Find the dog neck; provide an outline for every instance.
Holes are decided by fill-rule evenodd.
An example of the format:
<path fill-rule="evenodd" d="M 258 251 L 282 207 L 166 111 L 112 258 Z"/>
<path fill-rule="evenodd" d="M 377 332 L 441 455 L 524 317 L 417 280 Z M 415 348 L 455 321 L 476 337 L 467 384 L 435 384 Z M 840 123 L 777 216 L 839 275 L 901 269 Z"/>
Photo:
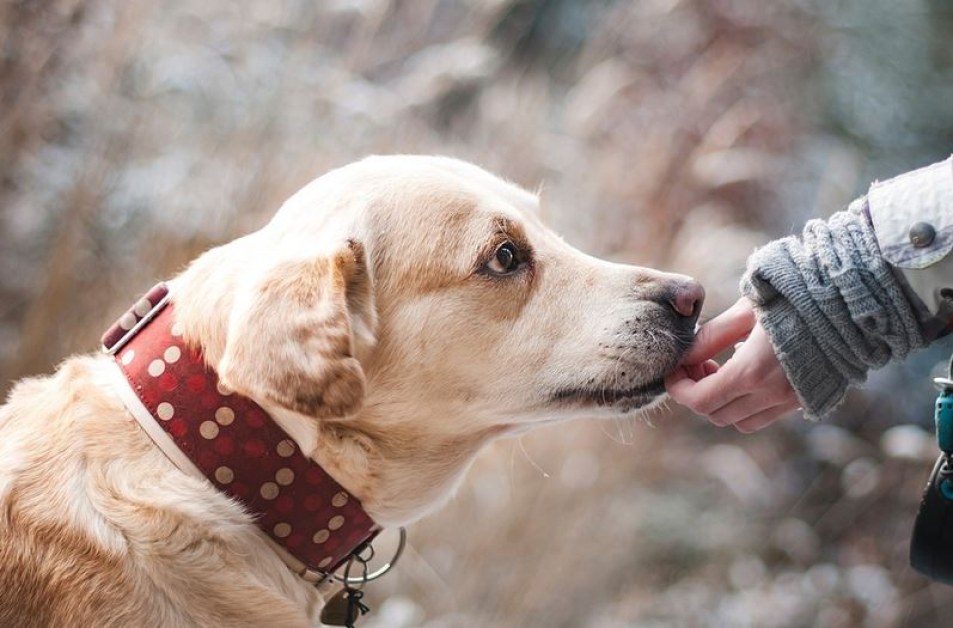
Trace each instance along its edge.
<path fill-rule="evenodd" d="M 366 509 L 382 525 L 387 527 L 408 525 L 439 509 L 453 495 L 478 452 L 490 442 L 509 433 L 509 426 L 491 426 L 460 433 L 448 434 L 433 430 L 432 426 L 445 412 L 435 412 L 431 421 L 422 422 L 420 416 L 406 417 L 390 410 L 387 404 L 372 403 L 358 415 L 338 422 L 324 422 L 315 428 L 317 445 L 310 455 L 360 498 Z"/>
<path fill-rule="evenodd" d="M 392 404 L 374 398 L 356 415 L 342 419 L 321 421 L 262 402 L 271 416 L 308 456 L 315 461 L 361 502 L 367 513 L 384 528 L 406 526 L 437 510 L 452 496 L 477 453 L 490 442 L 511 433 L 515 428 L 507 425 L 495 425 L 450 433 L 442 433 L 434 428 L 440 416 L 461 413 L 463 409 L 433 409 L 433 420 L 423 421 L 420 415 L 406 416 Z"/>
<path fill-rule="evenodd" d="M 496 425 L 490 417 L 469 431 L 441 434 L 438 430 L 441 416 L 459 415 L 470 410 L 463 408 L 435 407 L 428 409 L 428 417 L 420 417 L 418 408 L 408 408 L 407 403 L 380 397 L 380 390 L 372 376 L 368 384 L 368 396 L 359 412 L 349 417 L 319 419 L 292 411 L 266 399 L 255 399 L 297 444 L 300 450 L 315 461 L 361 502 L 369 515 L 383 527 L 395 527 L 409 524 L 436 510 L 450 498 L 478 451 L 491 441 L 512 431 L 514 426 Z M 204 294 L 205 298 L 178 304 L 175 312 L 190 342 L 202 347 L 207 362 L 214 367 L 223 356 L 229 318 L 222 314 L 233 310 L 236 287 L 229 277 L 220 278 L 213 273 L 224 248 L 210 251 L 171 284 L 173 291 Z"/>
<path fill-rule="evenodd" d="M 181 471 L 207 479 L 218 489 L 243 504 L 263 533 L 283 556 L 302 575 L 315 579 L 336 569 L 377 534 L 380 528 L 367 514 L 356 497 L 343 488 L 326 470 L 302 453 L 297 443 L 254 401 L 223 388 L 214 371 L 206 366 L 201 352 L 189 346 L 175 320 L 167 288 L 161 283 L 125 313 L 103 337 L 104 350 L 113 355 L 129 386 L 119 389 L 124 402 L 155 443 Z"/>

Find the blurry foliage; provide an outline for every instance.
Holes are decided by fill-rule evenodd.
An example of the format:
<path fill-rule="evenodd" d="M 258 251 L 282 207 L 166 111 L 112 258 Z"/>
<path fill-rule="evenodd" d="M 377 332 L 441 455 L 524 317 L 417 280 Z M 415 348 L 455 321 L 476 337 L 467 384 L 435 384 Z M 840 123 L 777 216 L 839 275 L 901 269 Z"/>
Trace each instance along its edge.
<path fill-rule="evenodd" d="M 134 297 L 205 249 L 263 224 L 284 198 L 317 174 L 371 152 L 437 152 L 467 158 L 531 188 L 543 184 L 544 217 L 574 244 L 599 255 L 696 274 L 707 285 L 709 316 L 733 301 L 746 256 L 755 246 L 843 206 L 870 182 L 946 156 L 953 144 L 953 5 L 950 1 L 822 0 L 597 0 L 348 0 L 271 2 L 99 0 L 10 1 L 0 4 L 0 368 L 4 380 L 49 370 L 69 352 L 94 350 L 100 329 Z M 924 426 L 932 404 L 926 376 L 950 342 L 876 375 L 830 425 L 811 427 L 795 419 L 750 438 L 722 432 L 678 412 L 655 414 L 656 430 L 632 421 L 568 425 L 497 445 L 480 459 L 452 505 L 411 529 L 412 548 L 394 575 L 375 585 L 369 626 L 939 626 L 953 611 L 951 590 L 927 583 L 906 566 L 906 542 L 933 448 Z"/>
<path fill-rule="evenodd" d="M 829 57 L 820 75 L 829 104 L 825 110 L 829 125 L 846 136 L 862 150 L 867 164 L 865 173 L 883 177 L 916 163 L 927 155 L 938 160 L 950 155 L 953 140 L 953 4 L 946 0 L 927 2 L 892 2 L 888 0 L 871 0 L 867 2 L 818 2 L 817 12 L 831 30 Z"/>

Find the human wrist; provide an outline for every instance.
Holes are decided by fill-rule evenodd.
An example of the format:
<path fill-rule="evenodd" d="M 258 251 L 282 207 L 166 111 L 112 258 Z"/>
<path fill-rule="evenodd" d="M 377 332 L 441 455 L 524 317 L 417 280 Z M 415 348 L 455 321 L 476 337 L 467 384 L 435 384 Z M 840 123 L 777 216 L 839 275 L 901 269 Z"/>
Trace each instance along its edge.
<path fill-rule="evenodd" d="M 790 237 L 774 241 L 754 253 L 748 260 L 748 271 L 742 281 L 742 292 L 754 302 L 759 321 L 765 329 L 788 378 L 809 417 L 820 417 L 831 412 L 842 400 L 849 385 L 864 381 L 866 372 L 925 344 L 919 323 L 889 264 L 882 259 L 871 225 L 862 212 L 850 211 L 837 213 L 827 221 L 813 220 L 807 224 L 800 238 Z"/>
<path fill-rule="evenodd" d="M 790 302 L 783 298 L 776 298 L 767 303 L 754 305 L 759 325 L 764 329 L 784 374 L 795 393 L 805 417 L 811 420 L 817 420 L 831 413 L 843 400 L 849 385 L 848 379 L 827 359 L 822 348 L 816 340 L 809 326 Z"/>

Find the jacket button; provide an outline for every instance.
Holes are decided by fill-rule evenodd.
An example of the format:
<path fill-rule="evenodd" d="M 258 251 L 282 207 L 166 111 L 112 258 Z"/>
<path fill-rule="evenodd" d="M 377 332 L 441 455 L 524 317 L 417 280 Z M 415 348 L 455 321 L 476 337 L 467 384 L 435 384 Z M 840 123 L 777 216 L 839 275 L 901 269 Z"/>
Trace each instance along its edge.
<path fill-rule="evenodd" d="M 910 228 L 909 235 L 909 239 L 915 248 L 923 248 L 928 246 L 933 243 L 936 235 L 935 227 L 925 222 L 917 222 Z"/>

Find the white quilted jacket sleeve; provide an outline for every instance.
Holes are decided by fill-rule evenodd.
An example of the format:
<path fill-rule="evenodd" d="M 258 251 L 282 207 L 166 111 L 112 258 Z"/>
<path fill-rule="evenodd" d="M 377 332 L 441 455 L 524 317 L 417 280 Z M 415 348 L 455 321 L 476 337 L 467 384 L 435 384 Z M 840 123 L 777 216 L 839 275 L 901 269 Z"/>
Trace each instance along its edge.
<path fill-rule="evenodd" d="M 882 254 L 887 261 L 899 270 L 913 291 L 934 316 L 948 317 L 953 311 L 953 255 L 949 254 L 953 248 L 953 156 L 941 162 L 872 185 L 867 197 L 870 216 Z"/>

